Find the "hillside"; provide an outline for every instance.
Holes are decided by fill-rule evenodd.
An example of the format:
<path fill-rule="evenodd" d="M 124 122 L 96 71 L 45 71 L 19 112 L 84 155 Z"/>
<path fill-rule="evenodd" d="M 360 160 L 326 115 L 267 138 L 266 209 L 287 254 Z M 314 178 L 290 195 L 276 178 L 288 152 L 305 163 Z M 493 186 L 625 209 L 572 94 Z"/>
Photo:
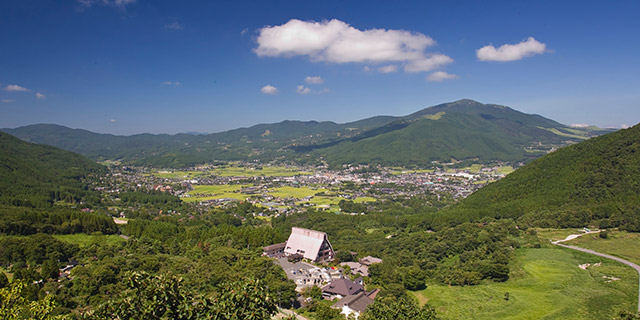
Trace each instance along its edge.
<path fill-rule="evenodd" d="M 0 132 L 0 144 L 2 151 L 0 155 L 0 204 L 31 207 L 50 207 L 54 201 L 59 200 L 77 201 L 92 195 L 81 180 L 93 173 L 103 172 L 104 168 L 82 156 L 50 146 L 27 143 L 13 136 Z"/>
<path fill-rule="evenodd" d="M 333 166 L 349 163 L 377 163 L 389 165 L 408 165 L 429 166 L 432 161 L 468 160 L 479 161 L 499 160 L 513 162 L 529 160 L 544 154 L 549 150 L 577 142 L 605 132 L 594 128 L 571 128 L 537 115 L 530 115 L 502 106 L 481 103 L 471 100 L 461 100 L 424 109 L 405 117 L 378 116 L 343 124 L 327 121 L 284 121 L 272 124 L 263 124 L 205 135 L 178 134 L 174 135 L 141 134 L 126 136 L 93 133 L 89 131 L 48 124 L 42 124 L 2 130 L 29 142 L 47 144 L 84 155 L 95 160 L 119 160 L 125 163 L 163 167 L 185 167 L 218 160 L 257 160 L 268 161 L 282 159 L 306 162 L 324 158 Z"/>
<path fill-rule="evenodd" d="M 428 165 L 433 161 L 448 162 L 452 159 L 459 160 L 478 160 L 484 162 L 495 160 L 514 162 L 536 158 L 549 150 L 580 141 L 603 132 L 587 129 L 571 128 L 541 116 L 526 114 L 504 106 L 485 104 L 466 99 L 424 109 L 383 126 L 366 132 L 337 144 L 316 147 L 316 154 L 326 157 L 329 163 L 336 165 L 344 163 L 377 163 L 390 165 Z"/>
<path fill-rule="evenodd" d="M 634 231 L 640 231 L 640 124 L 630 128 L 611 133 L 563 148 L 538 159 L 517 170 L 506 177 L 481 189 L 464 200 L 457 206 L 442 213 L 442 219 L 452 218 L 458 220 L 476 219 L 484 216 L 514 218 L 526 223 L 538 226 L 581 227 L 591 223 L 604 228 L 618 226 Z"/>

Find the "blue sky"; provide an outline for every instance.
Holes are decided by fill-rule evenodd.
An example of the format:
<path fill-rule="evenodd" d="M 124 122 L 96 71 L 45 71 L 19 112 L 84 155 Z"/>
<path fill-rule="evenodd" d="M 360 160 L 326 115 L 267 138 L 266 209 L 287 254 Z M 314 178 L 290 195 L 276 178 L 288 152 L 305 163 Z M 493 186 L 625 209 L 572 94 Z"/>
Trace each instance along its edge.
<path fill-rule="evenodd" d="M 324 120 L 347 122 L 377 115 L 405 115 L 429 106 L 464 98 L 510 106 L 520 111 L 539 114 L 566 124 L 583 123 L 610 127 L 640 123 L 640 25 L 638 1 L 413 1 L 326 1 L 311 3 L 300 1 L 162 1 L 140 0 L 10 0 L 0 2 L 0 127 L 14 127 L 37 123 L 52 123 L 104 133 L 127 134 L 141 133 L 216 132 L 255 124 L 294 120 Z"/>

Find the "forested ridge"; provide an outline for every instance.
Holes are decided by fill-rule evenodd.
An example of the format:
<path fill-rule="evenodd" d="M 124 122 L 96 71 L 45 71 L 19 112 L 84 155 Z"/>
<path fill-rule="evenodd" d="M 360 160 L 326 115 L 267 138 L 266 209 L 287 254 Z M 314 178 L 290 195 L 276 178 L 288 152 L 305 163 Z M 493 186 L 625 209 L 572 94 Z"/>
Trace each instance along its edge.
<path fill-rule="evenodd" d="M 640 124 L 630 128 L 611 133 L 560 149 L 536 160 L 510 174 L 506 177 L 481 189 L 451 208 L 440 213 L 442 219 L 454 222 L 476 220 L 486 216 L 498 218 L 512 218 L 531 225 L 561 227 L 577 227 L 593 224 L 603 228 L 618 227 L 632 231 L 640 231 Z"/>
<path fill-rule="evenodd" d="M 52 206 L 55 201 L 65 201 L 69 203 L 76 203 L 91 197 L 93 202 L 99 197 L 97 193 L 89 190 L 87 184 L 84 180 L 91 175 L 100 175 L 106 172 L 105 168 L 79 155 L 50 146 L 27 143 L 13 136 L 0 132 L 0 144 L 2 151 L 0 155 L 0 203 L 9 205 L 44 208 Z"/>

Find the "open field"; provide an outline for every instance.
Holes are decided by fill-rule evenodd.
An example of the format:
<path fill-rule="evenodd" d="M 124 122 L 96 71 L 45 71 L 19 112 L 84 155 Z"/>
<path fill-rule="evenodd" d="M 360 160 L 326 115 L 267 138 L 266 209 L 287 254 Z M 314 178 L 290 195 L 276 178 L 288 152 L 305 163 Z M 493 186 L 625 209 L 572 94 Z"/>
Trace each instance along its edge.
<path fill-rule="evenodd" d="M 539 249 L 518 249 L 513 256 L 515 260 L 511 267 L 510 280 L 503 283 L 487 282 L 477 286 L 451 287 L 440 284 L 429 285 L 427 289 L 414 293 L 422 304 L 427 302 L 435 308 L 443 319 L 610 319 L 617 311 L 623 309 L 631 311 L 636 310 L 638 274 L 631 268 L 610 260 L 591 255 L 560 248 L 541 248 Z M 584 270 L 577 266 L 586 263 L 601 263 L 601 266 L 592 266 Z M 613 282 L 604 277 L 613 277 L 621 279 Z M 504 299 L 507 292 L 509 299 Z"/>
<path fill-rule="evenodd" d="M 285 198 L 288 197 L 298 198 L 302 198 L 313 195 L 323 192 L 326 193 L 330 191 L 324 188 L 320 188 L 316 189 L 308 187 L 296 187 L 285 186 L 272 189 L 267 193 L 275 197 Z"/>
<path fill-rule="evenodd" d="M 499 167 L 496 169 L 496 173 L 498 174 L 502 174 L 506 175 L 516 170 L 513 167 L 509 166 L 502 166 L 504 167 Z"/>
<path fill-rule="evenodd" d="M 600 238 L 598 234 L 586 235 L 576 239 L 567 242 L 564 244 L 572 245 L 593 250 L 598 252 L 605 253 L 622 258 L 637 264 L 640 264 L 640 234 L 621 231 L 608 231 L 608 236 L 606 239 Z"/>
<path fill-rule="evenodd" d="M 205 171 L 170 171 L 162 170 L 151 173 L 152 175 L 163 178 L 176 179 L 192 179 L 201 176 L 208 176 L 213 175 L 229 177 L 234 176 L 242 176 L 246 177 L 261 176 L 284 176 L 307 175 L 312 174 L 308 172 L 280 166 L 266 166 L 257 169 L 251 168 L 232 166 L 228 166 L 226 167 L 216 168 Z"/>
<path fill-rule="evenodd" d="M 77 234 L 59 235 L 53 235 L 54 238 L 61 241 L 69 243 L 76 244 L 80 247 L 84 247 L 92 244 L 93 243 L 97 243 L 113 245 L 124 243 L 126 240 L 117 235 L 90 235 L 82 233 L 75 233 Z"/>
<path fill-rule="evenodd" d="M 182 200 L 186 202 L 194 202 L 206 200 L 220 199 L 225 198 L 230 198 L 240 200 L 244 200 L 250 196 L 237 191 L 247 186 L 241 185 L 195 185 L 193 190 L 188 193 L 192 197 L 183 197 Z"/>
<path fill-rule="evenodd" d="M 579 234 L 583 233 L 583 229 L 575 228 L 562 229 L 548 228 L 535 228 L 538 238 L 545 240 L 549 242 L 553 241 L 562 240 L 568 236 L 574 234 Z M 606 251 L 602 253 L 607 253 Z"/>
<path fill-rule="evenodd" d="M 260 169 L 230 166 L 231 167 L 218 168 L 210 170 L 209 173 L 216 175 L 223 176 L 245 176 L 249 177 L 254 176 L 287 176 L 304 175 L 308 175 L 312 173 L 307 172 L 279 166 L 265 166 Z"/>

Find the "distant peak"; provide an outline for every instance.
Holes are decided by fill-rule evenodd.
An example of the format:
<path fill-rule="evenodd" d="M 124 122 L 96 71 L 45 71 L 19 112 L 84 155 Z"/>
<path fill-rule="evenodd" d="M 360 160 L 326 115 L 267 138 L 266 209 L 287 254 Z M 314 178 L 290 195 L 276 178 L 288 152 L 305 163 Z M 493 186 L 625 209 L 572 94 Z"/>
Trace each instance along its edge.
<path fill-rule="evenodd" d="M 483 104 L 479 102 L 471 99 L 462 99 L 457 101 L 456 101 L 451 104 Z"/>

